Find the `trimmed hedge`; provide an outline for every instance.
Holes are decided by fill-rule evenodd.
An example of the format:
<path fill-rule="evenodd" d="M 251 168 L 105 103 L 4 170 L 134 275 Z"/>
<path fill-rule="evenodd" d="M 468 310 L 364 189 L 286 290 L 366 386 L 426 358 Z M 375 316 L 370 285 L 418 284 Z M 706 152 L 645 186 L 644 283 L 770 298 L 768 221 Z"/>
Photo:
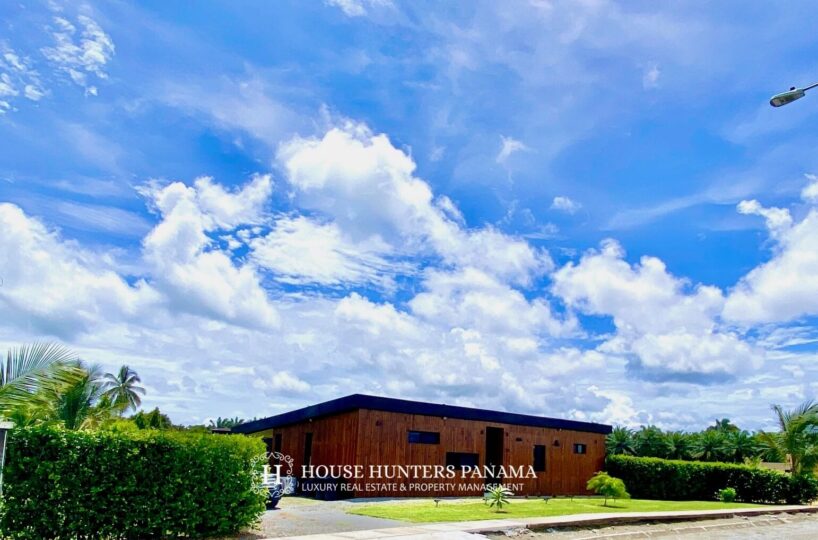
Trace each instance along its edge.
<path fill-rule="evenodd" d="M 669 500 L 715 500 L 720 489 L 731 487 L 736 490 L 736 500 L 751 503 L 807 503 L 818 498 L 818 481 L 811 477 L 795 477 L 775 471 L 728 463 L 681 461 L 653 458 L 612 455 L 606 459 L 606 471 L 611 475 L 622 479 L 633 498 Z"/>
<path fill-rule="evenodd" d="M 216 536 L 229 534 L 254 523 L 265 509 L 266 494 L 259 486 L 259 456 L 265 452 L 262 442 L 256 438 L 146 430 L 133 433 L 81 432 L 46 427 L 14 428 L 9 436 L 4 477 L 3 507 L 0 511 L 0 537 L 18 539 L 78 539 L 93 538 L 120 539 Z"/>

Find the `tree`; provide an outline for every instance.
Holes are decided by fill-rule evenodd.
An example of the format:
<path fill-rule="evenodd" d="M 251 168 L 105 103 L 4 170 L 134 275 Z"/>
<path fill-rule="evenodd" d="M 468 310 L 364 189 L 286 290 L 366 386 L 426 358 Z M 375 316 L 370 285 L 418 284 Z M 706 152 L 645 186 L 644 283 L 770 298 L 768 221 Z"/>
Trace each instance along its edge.
<path fill-rule="evenodd" d="M 218 417 L 215 421 L 211 419 L 209 423 L 208 427 L 212 429 L 215 428 L 232 428 L 239 425 L 244 423 L 246 421 L 238 417 L 230 418 L 224 418 Z"/>
<path fill-rule="evenodd" d="M 759 452 L 759 446 L 755 438 L 750 432 L 743 431 L 735 431 L 727 433 L 724 439 L 722 450 L 725 458 L 733 462 L 742 463 L 746 460 L 758 456 Z"/>
<path fill-rule="evenodd" d="M 496 511 L 498 512 L 502 509 L 503 505 L 510 504 L 509 497 L 513 495 L 511 491 L 501 485 L 499 485 L 487 491 L 486 501 L 487 500 L 489 507 L 496 507 Z"/>
<path fill-rule="evenodd" d="M 655 457 L 664 458 L 667 452 L 667 448 L 665 436 L 661 429 L 655 426 L 650 425 L 648 426 L 642 426 L 640 430 L 635 433 L 635 445 L 638 456 L 647 457 Z"/>
<path fill-rule="evenodd" d="M 26 409 L 32 406 L 38 392 L 45 387 L 53 387 L 71 384 L 83 375 L 72 362 L 76 357 L 68 348 L 52 343 L 34 343 L 7 350 L 6 362 L 0 366 L 0 417 L 10 415 L 14 409 Z"/>
<path fill-rule="evenodd" d="M 612 431 L 606 438 L 606 448 L 609 455 L 636 455 L 636 451 L 633 431 L 625 427 L 615 427 Z"/>
<path fill-rule="evenodd" d="M 692 436 L 686 433 L 677 431 L 665 434 L 666 455 L 666 459 L 687 460 L 691 459 L 692 451 Z"/>
<path fill-rule="evenodd" d="M 723 432 L 715 430 L 706 430 L 696 436 L 695 441 L 692 447 L 692 456 L 697 459 L 704 461 L 720 461 L 724 455 L 724 450 L 725 438 Z"/>
<path fill-rule="evenodd" d="M 725 433 L 737 432 L 741 430 L 727 418 L 723 418 L 715 421 L 714 425 L 707 428 L 707 430 L 712 430 L 719 431 Z"/>
<path fill-rule="evenodd" d="M 53 405 L 52 413 L 47 415 L 46 419 L 61 422 L 68 430 L 89 429 L 96 428 L 116 415 L 117 407 L 108 397 L 103 395 L 102 375 L 100 367 L 95 365 L 88 366 L 82 363 L 76 365 L 84 371 L 84 375 L 76 382 L 66 387 L 61 387 L 45 390 Z"/>
<path fill-rule="evenodd" d="M 147 413 L 140 411 L 138 412 L 130 418 L 136 425 L 140 429 L 169 429 L 173 427 L 173 425 L 169 417 L 161 412 L 158 407 Z"/>
<path fill-rule="evenodd" d="M 786 411 L 779 405 L 772 406 L 779 429 L 778 433 L 759 432 L 759 437 L 762 443 L 771 452 L 781 456 L 788 456 L 791 467 L 791 471 L 794 476 L 812 473 L 818 463 L 818 403 L 807 401 L 794 409 Z"/>
<path fill-rule="evenodd" d="M 145 395 L 145 389 L 137 384 L 141 382 L 141 380 L 137 373 L 128 366 L 124 364 L 116 374 L 108 373 L 104 374 L 104 396 L 108 398 L 113 404 L 124 412 L 130 409 L 137 409 L 141 404 L 140 394 Z"/>
<path fill-rule="evenodd" d="M 604 501 L 603 506 L 607 506 L 607 501 L 609 498 L 616 499 L 628 499 L 630 496 L 623 481 L 618 478 L 612 477 L 605 472 L 598 472 L 587 481 L 586 488 L 604 497 Z"/>

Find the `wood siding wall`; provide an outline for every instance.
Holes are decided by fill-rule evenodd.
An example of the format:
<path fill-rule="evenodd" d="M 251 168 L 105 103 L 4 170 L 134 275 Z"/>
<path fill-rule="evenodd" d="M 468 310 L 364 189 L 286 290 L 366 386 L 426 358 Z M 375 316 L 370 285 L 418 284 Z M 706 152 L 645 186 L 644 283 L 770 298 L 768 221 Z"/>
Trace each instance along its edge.
<path fill-rule="evenodd" d="M 537 479 L 507 479 L 504 483 L 523 484 L 522 488 L 514 492 L 519 495 L 561 495 L 586 493 L 585 484 L 595 471 L 603 470 L 605 451 L 603 434 L 464 420 L 366 410 L 360 410 L 358 421 L 358 445 L 355 462 L 362 464 L 436 464 L 445 465 L 447 452 L 478 453 L 480 466 L 485 465 L 486 440 L 485 432 L 487 427 L 498 427 L 504 430 L 504 467 L 533 465 L 534 445 L 544 445 L 546 449 L 546 471 L 537 473 Z M 407 435 L 409 430 L 440 432 L 440 444 L 408 444 Z M 454 495 L 452 492 L 407 491 L 377 493 L 381 496 L 436 495 Z M 586 444 L 587 454 L 574 454 L 574 443 Z M 479 495 L 480 491 L 465 490 L 458 494 Z M 369 478 L 365 481 L 389 483 L 394 481 Z M 479 479 L 472 484 L 483 484 Z M 423 482 L 432 483 L 431 479 Z"/>
<path fill-rule="evenodd" d="M 304 445 L 307 432 L 313 434 L 311 464 L 316 465 L 363 465 L 366 470 L 371 465 L 446 465 L 446 452 L 478 453 L 480 466 L 485 465 L 486 427 L 498 427 L 504 430 L 503 442 L 504 466 L 533 466 L 534 445 L 546 446 L 546 471 L 537 473 L 537 479 L 507 479 L 504 483 L 522 484 L 522 488 L 514 490 L 516 495 L 565 495 L 586 493 L 585 484 L 593 473 L 603 469 L 605 451 L 603 434 L 543 428 L 367 410 L 358 410 L 258 433 L 259 436 L 273 438 L 279 432 L 282 436 L 282 452 L 294 458 L 295 476 L 300 476 L 304 459 Z M 404 490 L 388 491 L 357 491 L 356 496 L 429 496 L 480 495 L 480 489 L 455 491 L 421 491 L 409 489 L 411 483 L 453 482 L 459 485 L 463 480 L 399 480 L 368 477 L 357 481 L 358 485 L 404 483 Z M 440 433 L 440 444 L 408 444 L 409 430 Z M 586 444 L 587 454 L 574 454 L 574 443 Z M 477 487 L 483 485 L 482 479 L 466 480 Z"/>

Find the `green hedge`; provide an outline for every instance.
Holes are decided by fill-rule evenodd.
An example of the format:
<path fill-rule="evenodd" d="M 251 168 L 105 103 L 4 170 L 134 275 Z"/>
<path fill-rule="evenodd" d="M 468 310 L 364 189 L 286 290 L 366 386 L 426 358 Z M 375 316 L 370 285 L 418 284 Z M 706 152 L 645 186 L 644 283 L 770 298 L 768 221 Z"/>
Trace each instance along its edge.
<path fill-rule="evenodd" d="M 818 498 L 818 481 L 811 477 L 794 478 L 784 473 L 737 464 L 668 460 L 653 458 L 612 455 L 606 459 L 606 471 L 612 476 L 623 479 L 633 498 L 669 500 L 715 500 L 719 489 L 731 487 L 737 491 L 737 501 L 759 503 L 806 503 Z"/>
<path fill-rule="evenodd" d="M 145 430 L 136 433 L 80 432 L 45 427 L 13 429 L 9 438 L 4 475 L 3 507 L 0 511 L 0 537 L 19 539 L 81 539 L 90 538 L 121 539 L 213 536 L 229 534 L 254 523 L 265 509 L 265 493 L 258 488 L 257 457 L 266 451 L 258 438 Z"/>

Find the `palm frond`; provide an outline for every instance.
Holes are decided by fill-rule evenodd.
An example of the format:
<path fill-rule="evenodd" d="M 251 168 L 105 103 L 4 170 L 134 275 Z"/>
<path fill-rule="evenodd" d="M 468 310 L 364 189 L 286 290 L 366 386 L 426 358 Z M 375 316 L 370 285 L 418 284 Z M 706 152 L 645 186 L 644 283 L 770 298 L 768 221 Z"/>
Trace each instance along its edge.
<path fill-rule="evenodd" d="M 0 368 L 0 413 L 5 413 L 28 402 L 37 391 L 48 386 L 70 385 L 82 376 L 83 372 L 76 364 L 76 356 L 68 349 L 55 343 L 35 343 L 10 349 L 7 354 L 5 363 Z"/>

